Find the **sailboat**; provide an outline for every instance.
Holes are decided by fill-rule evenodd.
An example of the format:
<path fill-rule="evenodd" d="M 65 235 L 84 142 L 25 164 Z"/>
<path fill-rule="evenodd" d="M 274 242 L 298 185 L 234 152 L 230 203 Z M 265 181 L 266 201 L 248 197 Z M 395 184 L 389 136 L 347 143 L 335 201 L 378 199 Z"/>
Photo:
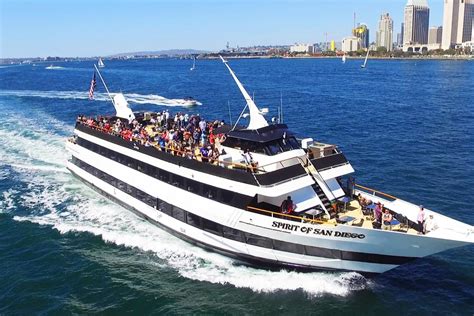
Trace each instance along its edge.
<path fill-rule="evenodd" d="M 105 65 L 102 60 L 103 59 L 99 58 L 98 63 L 98 67 L 103 68 L 105 67 Z"/>
<path fill-rule="evenodd" d="M 370 50 L 368 47 L 367 52 L 363 65 L 361 65 L 361 68 L 366 68 L 366 66 Z"/>
<path fill-rule="evenodd" d="M 346 57 L 345 53 L 342 57 L 342 63 L 345 63 L 346 61 Z"/>
<path fill-rule="evenodd" d="M 195 60 L 196 60 L 194 56 L 193 58 L 193 64 L 191 68 L 190 67 L 190 71 L 196 70 L 195 69 Z"/>

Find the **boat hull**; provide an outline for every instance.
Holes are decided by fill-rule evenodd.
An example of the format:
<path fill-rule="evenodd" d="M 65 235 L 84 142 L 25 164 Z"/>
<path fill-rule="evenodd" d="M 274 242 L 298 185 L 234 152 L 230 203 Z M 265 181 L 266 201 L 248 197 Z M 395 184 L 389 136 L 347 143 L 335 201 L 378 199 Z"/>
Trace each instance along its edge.
<path fill-rule="evenodd" d="M 278 268 L 309 270 L 330 269 L 356 271 L 366 273 L 381 273 L 421 257 L 466 244 L 458 241 L 343 225 L 319 225 L 258 214 L 222 203 L 213 198 L 201 196 L 167 183 L 73 143 L 68 143 L 67 148 L 72 154 L 73 158 L 67 165 L 70 171 L 105 195 L 132 210 L 139 215 L 179 237 L 199 246 L 260 266 Z M 204 178 L 195 171 L 189 170 L 184 166 L 169 164 L 159 159 L 147 157 L 135 150 L 109 144 L 116 150 L 120 149 L 124 155 L 147 158 L 157 166 L 175 174 L 189 174 L 196 181 L 222 186 Z M 128 191 L 128 186 L 132 187 L 143 196 L 139 198 Z M 188 221 L 194 218 L 201 222 L 200 226 Z M 144 195 L 148 196 L 147 200 L 143 200 Z"/>

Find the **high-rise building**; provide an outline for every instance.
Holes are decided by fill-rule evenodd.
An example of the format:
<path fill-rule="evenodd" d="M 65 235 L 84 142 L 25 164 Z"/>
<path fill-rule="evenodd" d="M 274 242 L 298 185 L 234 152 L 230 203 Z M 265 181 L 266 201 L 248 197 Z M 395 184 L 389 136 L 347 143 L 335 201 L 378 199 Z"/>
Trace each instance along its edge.
<path fill-rule="evenodd" d="M 347 52 L 357 51 L 360 47 L 361 39 L 355 36 L 351 36 L 349 37 L 343 38 L 342 43 L 342 51 Z"/>
<path fill-rule="evenodd" d="M 408 0 L 408 1 L 405 7 L 404 16 L 404 26 L 403 45 L 407 46 L 415 44 L 428 44 L 429 13 L 429 9 L 428 5 L 427 0 Z"/>
<path fill-rule="evenodd" d="M 361 48 L 368 48 L 369 46 L 369 30 L 366 24 L 360 24 L 355 28 L 354 28 L 352 32 L 353 36 L 354 36 L 360 39 L 360 44 Z"/>
<path fill-rule="evenodd" d="M 443 28 L 442 41 L 442 49 L 448 49 L 453 47 L 457 44 L 461 44 L 465 42 L 474 40 L 474 25 L 473 21 L 474 17 L 474 0 L 444 0 Z"/>
<path fill-rule="evenodd" d="M 295 45 L 290 46 L 290 53 L 301 53 L 312 54 L 313 52 L 313 44 L 300 44 L 296 43 Z"/>
<path fill-rule="evenodd" d="M 392 51 L 393 49 L 393 21 L 391 17 L 390 17 L 388 13 L 381 15 L 381 17 L 379 23 L 379 28 L 377 32 L 376 45 L 378 47 L 385 47 L 388 51 Z"/>
<path fill-rule="evenodd" d="M 444 29 L 440 26 L 441 27 L 430 27 L 429 29 L 428 40 L 428 44 L 441 44 L 442 38 L 442 29 Z"/>
<path fill-rule="evenodd" d="M 404 24 L 402 21 L 401 26 L 401 40 L 399 44 L 401 46 L 403 46 L 403 42 L 404 30 Z"/>

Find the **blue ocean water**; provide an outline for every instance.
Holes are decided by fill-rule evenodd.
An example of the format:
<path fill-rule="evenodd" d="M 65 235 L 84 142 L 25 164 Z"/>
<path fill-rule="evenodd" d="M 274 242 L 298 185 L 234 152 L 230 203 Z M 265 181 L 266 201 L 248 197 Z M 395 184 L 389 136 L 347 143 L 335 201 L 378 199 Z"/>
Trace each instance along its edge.
<path fill-rule="evenodd" d="M 57 63 L 62 69 L 47 70 L 47 64 L 6 66 L 0 68 L 0 281 L 0 314 L 72 313 L 201 314 L 361 314 L 473 315 L 474 311 L 474 246 L 463 247 L 418 260 L 373 278 L 345 272 L 271 272 L 238 265 L 233 260 L 192 246 L 171 236 L 102 197 L 71 176 L 63 166 L 68 157 L 64 148 L 66 139 L 72 132 L 77 114 L 93 115 L 114 112 L 99 82 L 96 101 L 86 100 L 92 73 L 92 62 Z M 266 60 L 231 60 L 230 64 L 260 107 L 268 107 L 274 117 L 282 100 L 284 121 L 301 136 L 309 136 L 321 141 L 338 144 L 355 167 L 357 182 L 395 195 L 473 225 L 474 179 L 474 61 L 372 60 L 367 69 L 360 69 L 360 60 L 350 60 L 344 65 L 337 59 L 270 59 Z M 216 60 L 197 60 L 195 71 L 190 71 L 190 60 L 149 60 L 107 61 L 103 73 L 112 92 L 124 92 L 135 110 L 163 110 L 196 112 L 210 118 L 229 118 L 229 107 L 234 121 L 245 103 L 223 64 Z M 177 107 L 167 99 L 176 99 L 192 96 L 203 104 L 193 109 Z"/>

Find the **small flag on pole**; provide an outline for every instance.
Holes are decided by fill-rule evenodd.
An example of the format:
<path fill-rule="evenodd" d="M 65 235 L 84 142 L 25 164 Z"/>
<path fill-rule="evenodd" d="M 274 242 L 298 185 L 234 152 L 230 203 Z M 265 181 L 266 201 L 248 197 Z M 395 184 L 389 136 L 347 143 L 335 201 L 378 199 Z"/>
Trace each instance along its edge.
<path fill-rule="evenodd" d="M 95 70 L 93 76 L 93 77 L 91 81 L 89 92 L 89 100 L 93 100 L 94 96 L 94 92 L 96 85 L 96 75 Z"/>

